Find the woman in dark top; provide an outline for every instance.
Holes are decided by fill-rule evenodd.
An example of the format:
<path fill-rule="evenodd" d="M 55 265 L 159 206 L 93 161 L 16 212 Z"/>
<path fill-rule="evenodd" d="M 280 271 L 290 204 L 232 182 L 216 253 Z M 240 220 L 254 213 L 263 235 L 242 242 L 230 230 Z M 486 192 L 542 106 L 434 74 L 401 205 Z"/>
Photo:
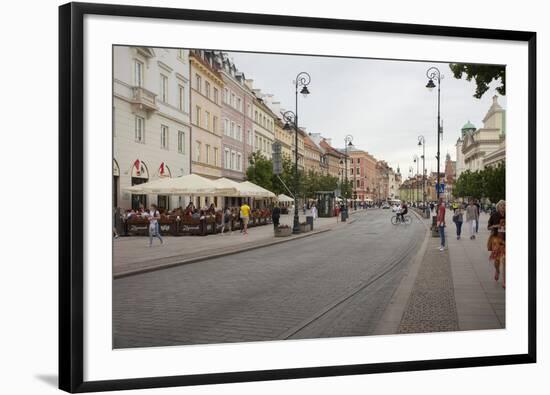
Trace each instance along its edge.
<path fill-rule="evenodd" d="M 501 270 L 502 272 L 502 286 L 505 287 L 505 201 L 503 199 L 497 203 L 495 212 L 489 217 L 488 228 L 491 232 L 488 241 L 488 250 L 491 251 L 490 260 L 494 261 L 495 269 L 495 273 L 494 280 L 498 281 Z"/>

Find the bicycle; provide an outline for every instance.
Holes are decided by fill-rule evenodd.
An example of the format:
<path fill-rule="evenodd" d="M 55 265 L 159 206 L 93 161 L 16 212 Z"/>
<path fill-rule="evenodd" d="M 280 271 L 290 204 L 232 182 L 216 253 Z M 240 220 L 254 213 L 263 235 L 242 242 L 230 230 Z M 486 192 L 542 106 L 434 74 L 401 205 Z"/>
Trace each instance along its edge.
<path fill-rule="evenodd" d="M 412 220 L 412 218 L 408 215 L 404 215 L 402 220 L 401 215 L 395 215 L 391 217 L 391 221 L 392 225 L 396 225 L 402 223 L 403 223 L 406 225 L 407 225 L 411 224 Z"/>

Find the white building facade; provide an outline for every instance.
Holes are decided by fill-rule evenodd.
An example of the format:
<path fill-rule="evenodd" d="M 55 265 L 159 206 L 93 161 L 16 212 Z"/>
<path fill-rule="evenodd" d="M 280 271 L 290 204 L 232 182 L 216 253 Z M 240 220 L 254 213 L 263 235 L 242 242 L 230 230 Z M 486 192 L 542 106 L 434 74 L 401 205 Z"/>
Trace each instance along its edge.
<path fill-rule="evenodd" d="M 185 197 L 152 195 L 136 195 L 125 192 L 125 188 L 164 177 L 176 177 L 189 174 L 190 166 L 189 81 L 189 54 L 187 50 L 158 48 L 115 46 L 113 53 L 113 206 L 124 209 L 146 207 L 153 203 L 164 209 L 169 209 L 186 204 Z"/>
<path fill-rule="evenodd" d="M 468 170 L 473 172 L 484 169 L 488 165 L 494 165 L 505 161 L 505 111 L 498 102 L 498 96 L 495 95 L 491 106 L 483 120 L 483 128 L 474 131 L 468 130 L 464 135 L 463 140 L 460 145 L 461 154 L 460 158 L 464 166 L 460 172 Z M 458 168 L 459 164 L 458 149 L 457 143 L 457 176 L 459 175 Z"/>

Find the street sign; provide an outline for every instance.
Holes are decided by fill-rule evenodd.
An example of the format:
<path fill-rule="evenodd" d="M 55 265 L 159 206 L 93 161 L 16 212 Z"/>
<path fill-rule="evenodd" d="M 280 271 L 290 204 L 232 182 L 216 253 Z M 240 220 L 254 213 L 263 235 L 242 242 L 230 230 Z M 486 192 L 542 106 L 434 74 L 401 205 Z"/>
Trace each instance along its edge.
<path fill-rule="evenodd" d="M 437 188 L 437 191 L 440 193 L 444 193 L 445 188 L 445 184 L 443 183 L 439 183 L 441 184 L 436 184 Z"/>
<path fill-rule="evenodd" d="M 273 170 L 273 174 L 278 175 L 279 175 L 283 172 L 282 165 L 282 156 L 281 143 L 275 141 L 272 145 L 272 156 Z"/>

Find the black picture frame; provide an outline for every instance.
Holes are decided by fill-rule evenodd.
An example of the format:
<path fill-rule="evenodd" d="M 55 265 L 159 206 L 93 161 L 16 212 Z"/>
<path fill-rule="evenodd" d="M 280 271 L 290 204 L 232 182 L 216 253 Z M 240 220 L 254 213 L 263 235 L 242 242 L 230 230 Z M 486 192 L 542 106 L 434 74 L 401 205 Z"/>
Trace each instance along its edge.
<path fill-rule="evenodd" d="M 536 129 L 536 32 L 376 22 L 303 17 L 135 6 L 82 3 L 69 3 L 59 7 L 59 384 L 59 388 L 69 392 L 83 392 L 179 386 L 348 375 L 515 364 L 536 363 Z M 84 274 L 83 269 L 84 191 L 83 80 L 83 56 L 84 42 L 83 21 L 85 14 L 214 22 L 224 22 L 288 27 L 317 28 L 355 31 L 516 41 L 528 43 L 528 233 L 528 351 L 524 354 L 366 364 L 220 373 L 94 381 L 84 381 L 83 312 L 83 294 Z"/>

